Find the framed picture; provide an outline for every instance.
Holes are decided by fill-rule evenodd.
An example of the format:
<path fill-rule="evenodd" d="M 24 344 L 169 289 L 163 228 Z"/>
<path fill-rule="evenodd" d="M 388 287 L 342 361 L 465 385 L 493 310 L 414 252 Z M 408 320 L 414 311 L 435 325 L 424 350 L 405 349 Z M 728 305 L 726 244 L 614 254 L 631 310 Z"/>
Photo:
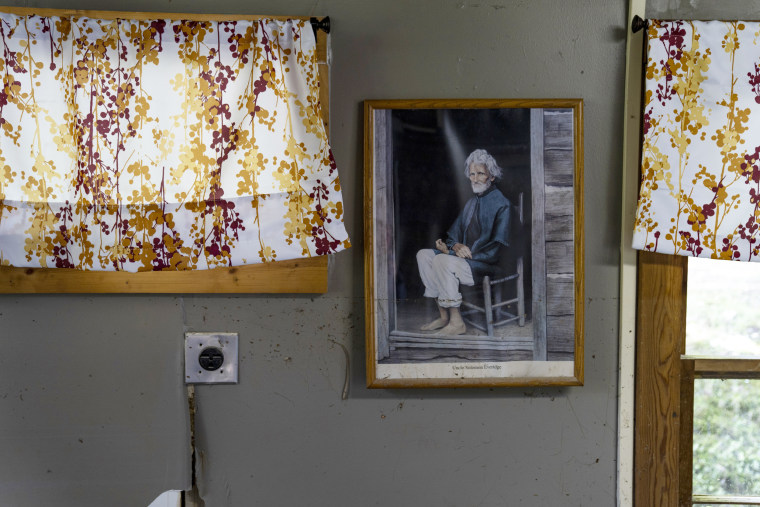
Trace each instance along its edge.
<path fill-rule="evenodd" d="M 365 259 L 367 382 L 373 388 L 555 385 L 582 385 L 583 381 L 583 151 L 581 99 L 534 100 L 371 100 L 365 102 Z"/>

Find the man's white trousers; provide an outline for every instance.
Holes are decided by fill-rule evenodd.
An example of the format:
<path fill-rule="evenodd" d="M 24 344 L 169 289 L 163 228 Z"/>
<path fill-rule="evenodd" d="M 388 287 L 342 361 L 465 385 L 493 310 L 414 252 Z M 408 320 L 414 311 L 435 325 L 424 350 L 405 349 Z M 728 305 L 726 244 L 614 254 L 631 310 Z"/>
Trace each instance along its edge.
<path fill-rule="evenodd" d="M 436 254 L 436 250 L 430 249 L 423 249 L 417 252 L 417 259 L 420 276 L 425 287 L 424 297 L 437 298 L 438 305 L 445 308 L 460 307 L 462 300 L 462 295 L 458 288 L 460 284 L 471 286 L 474 282 L 471 269 L 466 260 L 456 256 L 442 253 Z"/>

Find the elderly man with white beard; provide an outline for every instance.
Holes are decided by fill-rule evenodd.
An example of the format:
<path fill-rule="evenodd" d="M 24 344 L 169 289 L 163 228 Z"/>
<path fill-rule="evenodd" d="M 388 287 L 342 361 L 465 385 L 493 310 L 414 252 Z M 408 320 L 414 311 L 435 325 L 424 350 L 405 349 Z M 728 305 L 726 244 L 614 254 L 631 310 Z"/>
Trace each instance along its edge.
<path fill-rule="evenodd" d="M 436 298 L 440 316 L 420 328 L 425 331 L 437 330 L 438 335 L 460 335 L 467 331 L 459 309 L 463 298 L 459 290 L 460 284 L 473 286 L 475 278 L 492 272 L 498 263 L 500 248 L 507 247 L 510 221 L 510 202 L 492 183 L 501 178 L 502 170 L 491 155 L 483 149 L 477 149 L 470 154 L 465 162 L 465 175 L 469 178 L 474 195 L 467 203 L 448 231 L 446 240 L 436 239 L 435 249 L 422 249 L 417 254 L 418 267 L 425 290 L 424 297 Z"/>

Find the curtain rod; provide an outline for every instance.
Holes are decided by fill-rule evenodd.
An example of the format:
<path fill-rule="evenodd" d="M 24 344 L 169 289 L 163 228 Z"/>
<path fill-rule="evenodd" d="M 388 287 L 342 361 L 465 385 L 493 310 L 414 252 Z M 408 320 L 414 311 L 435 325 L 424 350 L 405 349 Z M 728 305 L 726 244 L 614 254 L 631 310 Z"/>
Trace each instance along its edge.
<path fill-rule="evenodd" d="M 636 33 L 643 29 L 647 27 L 648 23 L 646 19 L 641 18 L 639 15 L 635 15 L 632 20 L 631 27 L 633 33 Z"/>
<path fill-rule="evenodd" d="M 330 31 L 330 20 L 329 15 L 321 20 L 315 17 L 311 17 L 310 20 L 314 33 L 315 39 L 318 30 L 322 30 L 329 35 Z"/>
<path fill-rule="evenodd" d="M 151 12 L 109 11 L 39 8 L 22 7 L 0 6 L 0 13 L 6 13 L 24 16 L 28 15 L 51 16 L 73 16 L 100 17 L 107 19 L 114 19 L 120 17 L 127 19 L 154 19 L 159 18 L 199 20 L 220 20 L 224 21 L 236 19 L 248 19 L 248 16 L 240 15 L 217 15 L 181 13 Z M 326 33 L 330 33 L 330 19 L 328 15 L 320 20 L 316 17 L 309 17 L 315 36 L 318 30 L 322 30 Z M 271 16 L 271 19 L 304 19 L 304 17 Z M 256 16 L 259 18 L 268 16 Z"/>
<path fill-rule="evenodd" d="M 631 25 L 632 33 L 636 33 L 643 29 L 647 28 L 648 24 L 648 20 L 640 17 L 639 15 L 635 15 L 632 20 Z M 734 19 L 730 21 L 735 21 Z M 744 21 L 749 21 L 748 19 Z M 726 21 L 728 20 L 723 20 Z"/>

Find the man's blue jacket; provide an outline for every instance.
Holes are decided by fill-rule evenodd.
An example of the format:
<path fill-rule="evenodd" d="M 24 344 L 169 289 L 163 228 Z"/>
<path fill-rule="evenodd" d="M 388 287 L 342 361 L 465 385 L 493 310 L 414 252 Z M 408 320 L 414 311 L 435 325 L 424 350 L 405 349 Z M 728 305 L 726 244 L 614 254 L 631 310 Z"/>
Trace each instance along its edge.
<path fill-rule="evenodd" d="M 511 203 L 494 185 L 481 194 L 477 194 L 467 201 L 462 211 L 448 230 L 446 244 L 449 248 L 449 255 L 455 255 L 452 249 L 453 245 L 457 243 L 464 244 L 470 248 L 472 255 L 472 259 L 465 259 L 470 266 L 475 279 L 488 274 L 493 274 L 498 265 L 500 248 L 509 246 L 510 213 Z M 465 238 L 468 228 L 473 220 L 477 220 L 480 232 L 476 238 Z"/>

